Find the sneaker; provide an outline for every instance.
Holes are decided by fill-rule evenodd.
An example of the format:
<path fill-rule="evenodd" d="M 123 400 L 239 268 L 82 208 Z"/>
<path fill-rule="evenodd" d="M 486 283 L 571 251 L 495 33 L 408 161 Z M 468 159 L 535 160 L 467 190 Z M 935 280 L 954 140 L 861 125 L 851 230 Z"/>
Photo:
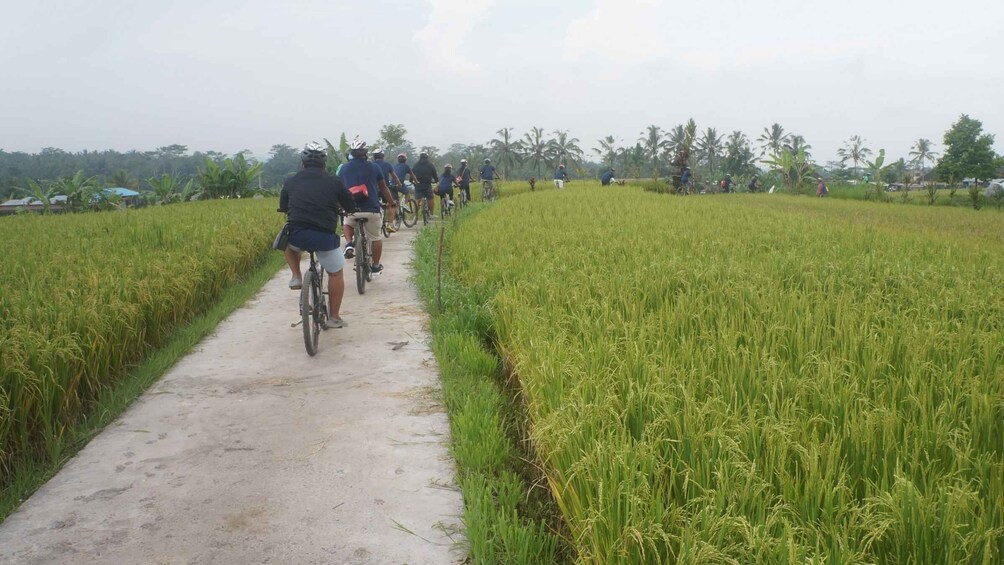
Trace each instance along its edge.
<path fill-rule="evenodd" d="M 379 275 L 383 270 L 383 268 L 382 264 L 374 264 L 373 266 L 372 264 L 370 271 L 372 275 Z"/>
<path fill-rule="evenodd" d="M 340 318 L 329 318 L 325 320 L 325 321 L 323 326 L 325 330 L 330 329 L 334 329 L 345 328 L 349 324 Z"/>
<path fill-rule="evenodd" d="M 298 277 L 292 277 L 289 282 L 289 288 L 292 290 L 298 290 L 302 288 L 302 278 Z"/>
<path fill-rule="evenodd" d="M 351 245 L 347 245 L 344 252 L 344 258 L 346 259 L 350 259 L 354 258 L 354 247 Z"/>
<path fill-rule="evenodd" d="M 395 233 L 399 230 L 391 223 L 387 225 L 387 229 L 388 233 Z"/>

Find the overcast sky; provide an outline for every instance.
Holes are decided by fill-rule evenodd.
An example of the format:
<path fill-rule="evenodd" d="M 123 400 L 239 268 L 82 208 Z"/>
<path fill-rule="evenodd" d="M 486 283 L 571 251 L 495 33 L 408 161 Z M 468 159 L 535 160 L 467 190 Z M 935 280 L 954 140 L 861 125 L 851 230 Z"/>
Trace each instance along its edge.
<path fill-rule="evenodd" d="M 246 148 L 263 157 L 276 142 L 299 146 L 309 140 L 359 134 L 372 140 L 383 123 L 403 123 L 416 146 L 486 142 L 500 127 L 567 129 L 589 149 L 605 134 L 633 144 L 649 123 L 668 129 L 693 117 L 701 130 L 711 125 L 724 135 L 738 128 L 754 139 L 772 122 L 807 138 L 818 161 L 832 160 L 845 139 L 859 133 L 872 149 L 886 148 L 891 157 L 905 156 L 916 139 L 926 136 L 940 147 L 943 133 L 963 112 L 983 122 L 986 131 L 996 135 L 998 152 L 1004 151 L 1004 3 L 999 0 L 845 0 L 830 2 L 799 0 L 493 0 L 355 1 L 178 0 L 155 2 L 116 0 L 2 0 L 3 32 L 0 37 L 0 149 L 37 152 L 40 148 L 146 150 L 173 143 L 230 153 Z"/>

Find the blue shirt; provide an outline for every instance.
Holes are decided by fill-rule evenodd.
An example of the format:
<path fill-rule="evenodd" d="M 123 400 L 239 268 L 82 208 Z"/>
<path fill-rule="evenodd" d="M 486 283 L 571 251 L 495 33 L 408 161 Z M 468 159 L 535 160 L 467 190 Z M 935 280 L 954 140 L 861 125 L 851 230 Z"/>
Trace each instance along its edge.
<path fill-rule="evenodd" d="M 343 166 L 340 175 L 346 187 L 352 192 L 353 187 L 365 185 L 369 194 L 364 200 L 354 195 L 355 200 L 360 211 L 367 212 L 380 212 L 379 193 L 378 184 L 381 180 L 386 181 L 385 177 L 377 164 L 364 159 L 354 159 Z"/>
<path fill-rule="evenodd" d="M 385 181 L 389 186 L 392 182 L 391 172 L 394 170 L 393 169 L 392 165 L 382 159 L 374 159 L 373 163 L 377 165 L 380 169 L 385 179 Z"/>
<path fill-rule="evenodd" d="M 604 173 L 601 177 L 601 185 L 609 185 L 611 181 L 614 177 L 614 173 L 608 170 L 608 171 Z"/>
<path fill-rule="evenodd" d="M 458 175 L 461 179 L 459 185 L 460 183 L 461 188 L 469 188 L 471 179 L 471 174 L 470 169 L 465 166 L 463 166 Z"/>
<path fill-rule="evenodd" d="M 495 172 L 496 170 L 494 166 L 487 164 L 482 167 L 480 171 L 480 178 L 483 180 L 493 180 L 495 176 Z"/>
<path fill-rule="evenodd" d="M 563 168 L 559 168 L 555 171 L 554 176 L 554 180 L 562 180 L 568 178 L 567 172 Z"/>
<path fill-rule="evenodd" d="M 452 190 L 454 181 L 454 177 L 452 176 L 452 172 L 448 175 L 444 170 L 444 173 L 440 179 L 438 186 L 438 190 L 439 194 L 443 194 L 447 192 Z"/>
<path fill-rule="evenodd" d="M 392 168 L 394 172 L 402 183 L 407 182 L 410 174 L 411 174 L 411 167 L 406 163 L 399 163 Z"/>
<path fill-rule="evenodd" d="M 681 183 L 686 184 L 690 181 L 691 175 L 691 171 L 689 170 L 685 170 L 682 174 L 681 179 Z"/>

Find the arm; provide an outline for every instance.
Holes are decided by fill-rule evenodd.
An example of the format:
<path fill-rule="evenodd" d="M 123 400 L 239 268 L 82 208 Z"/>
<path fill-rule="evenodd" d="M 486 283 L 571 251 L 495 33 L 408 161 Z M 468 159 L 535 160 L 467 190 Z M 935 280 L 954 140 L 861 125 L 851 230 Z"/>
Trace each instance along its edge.
<path fill-rule="evenodd" d="M 289 197 L 288 191 L 285 184 L 281 190 L 280 195 L 279 207 L 277 211 L 283 213 L 288 213 Z"/>
<path fill-rule="evenodd" d="M 396 207 L 396 203 L 386 183 L 383 179 L 379 179 L 378 182 L 379 192 L 387 204 L 389 215 L 388 220 L 393 221 L 397 214 Z"/>
<path fill-rule="evenodd" d="M 396 185 L 398 186 L 402 186 L 403 184 L 401 180 L 396 174 L 395 172 L 391 171 L 390 175 L 391 174 Z"/>

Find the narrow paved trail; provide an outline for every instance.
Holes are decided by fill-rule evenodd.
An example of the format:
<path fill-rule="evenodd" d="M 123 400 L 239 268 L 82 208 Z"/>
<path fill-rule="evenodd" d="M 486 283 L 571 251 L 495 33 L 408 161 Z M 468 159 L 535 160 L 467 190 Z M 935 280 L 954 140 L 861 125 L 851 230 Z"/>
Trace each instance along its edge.
<path fill-rule="evenodd" d="M 453 463 L 448 453 L 448 422 L 438 399 L 439 378 L 425 328 L 426 316 L 409 279 L 413 230 L 406 230 L 385 241 L 384 273 L 370 284 L 364 297 L 356 292 L 350 266 L 342 314 L 350 327 L 323 333 L 317 356 L 305 355 L 300 327 L 293 328 L 298 293 L 288 290 L 286 268 L 270 281 L 255 298 L 233 314 L 81 452 L 0 527 L 0 563 L 55 564 L 250 564 L 254 563 L 295 564 L 450 564 L 464 561 L 457 531 L 462 510 L 461 496 L 453 485 Z"/>

